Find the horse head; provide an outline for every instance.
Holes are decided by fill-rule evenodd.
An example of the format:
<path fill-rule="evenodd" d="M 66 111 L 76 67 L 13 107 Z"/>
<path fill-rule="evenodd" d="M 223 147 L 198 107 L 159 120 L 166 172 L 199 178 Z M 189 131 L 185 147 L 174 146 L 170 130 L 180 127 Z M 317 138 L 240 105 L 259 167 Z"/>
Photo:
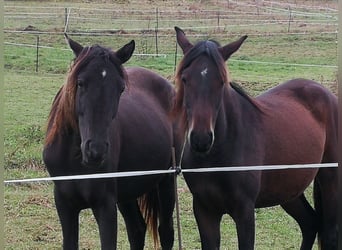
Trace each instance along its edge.
<path fill-rule="evenodd" d="M 178 90 L 176 101 L 175 109 L 182 110 L 183 118 L 183 122 L 187 131 L 187 138 L 192 150 L 198 153 L 208 153 L 211 149 L 215 139 L 215 126 L 217 117 L 221 106 L 224 89 L 228 82 L 228 74 L 225 63 L 232 54 L 237 51 L 247 36 L 243 36 L 239 40 L 221 47 L 217 42 L 209 40 L 199 42 L 194 45 L 190 42 L 183 31 L 179 28 L 175 27 L 178 45 L 182 48 L 184 56 L 178 68 L 176 78 L 176 82 Z"/>
<path fill-rule="evenodd" d="M 66 36 L 66 39 L 75 56 L 75 62 L 69 79 L 75 87 L 74 100 L 75 115 L 81 140 L 82 163 L 87 166 L 98 166 L 102 164 L 106 158 L 110 145 L 109 135 L 111 122 L 116 116 L 118 109 L 120 97 L 125 88 L 126 82 L 126 76 L 122 64 L 129 60 L 135 48 L 135 44 L 133 40 L 115 52 L 107 48 L 96 45 L 89 47 L 84 47 Z"/>

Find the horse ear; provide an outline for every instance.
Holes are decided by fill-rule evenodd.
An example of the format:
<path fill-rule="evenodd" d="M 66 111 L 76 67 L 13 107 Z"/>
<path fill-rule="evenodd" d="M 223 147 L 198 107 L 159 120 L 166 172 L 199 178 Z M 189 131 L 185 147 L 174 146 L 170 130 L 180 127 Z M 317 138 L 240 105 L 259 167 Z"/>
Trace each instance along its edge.
<path fill-rule="evenodd" d="M 176 26 L 175 25 L 176 36 L 177 42 L 182 49 L 184 54 L 192 48 L 193 46 L 189 41 L 185 35 L 184 31 L 178 27 Z"/>
<path fill-rule="evenodd" d="M 64 32 L 64 36 L 66 40 L 66 41 L 71 49 L 72 49 L 74 54 L 76 57 L 80 54 L 83 49 L 83 46 L 69 38 L 67 34 L 65 33 Z"/>
<path fill-rule="evenodd" d="M 229 44 L 219 48 L 219 50 L 222 56 L 225 61 L 228 60 L 229 57 L 238 50 L 244 41 L 248 36 L 246 35 L 244 36 L 243 36 L 238 40 Z"/>
<path fill-rule="evenodd" d="M 117 51 L 116 50 L 116 55 L 121 62 L 122 64 L 128 61 L 131 57 L 135 49 L 135 42 L 133 39 L 132 41 L 125 45 Z"/>

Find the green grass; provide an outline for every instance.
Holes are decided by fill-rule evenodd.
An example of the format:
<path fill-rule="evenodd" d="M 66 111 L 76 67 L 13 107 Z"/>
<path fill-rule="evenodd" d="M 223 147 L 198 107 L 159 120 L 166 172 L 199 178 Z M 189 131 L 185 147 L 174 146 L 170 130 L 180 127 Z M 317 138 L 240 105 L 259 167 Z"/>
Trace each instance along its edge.
<path fill-rule="evenodd" d="M 228 64 L 232 79 L 242 85 L 250 94 L 254 96 L 279 83 L 297 77 L 302 77 L 317 80 L 337 94 L 337 84 L 336 80 L 337 68 L 301 66 L 297 64 L 337 65 L 337 50 L 336 35 L 322 32 L 334 32 L 336 27 L 312 24 L 304 26 L 295 22 L 291 24 L 291 32 L 298 32 L 307 34 L 287 34 L 287 24 L 281 23 L 269 25 L 248 26 L 238 25 L 242 17 L 233 13 L 227 18 L 221 18 L 220 23 L 225 28 L 195 28 L 199 26 L 215 26 L 215 16 L 209 20 L 207 10 L 228 10 L 227 3 L 219 2 L 213 4 L 209 1 L 184 1 L 176 7 L 172 1 L 132 1 L 128 5 L 116 0 L 100 4 L 69 3 L 58 1 L 48 2 L 6 1 L 5 15 L 4 24 L 4 57 L 5 61 L 4 88 L 4 155 L 5 168 L 4 179 L 18 179 L 48 176 L 42 161 L 41 154 L 47 117 L 55 94 L 65 80 L 73 55 L 66 45 L 62 34 L 64 27 L 64 7 L 75 7 L 71 10 L 74 15 L 68 30 L 70 37 L 84 45 L 100 44 L 116 50 L 133 39 L 137 42 L 135 54 L 126 66 L 142 66 L 155 71 L 173 81 L 175 66 L 175 33 L 172 26 L 177 25 L 184 29 L 193 42 L 206 38 L 216 39 L 223 45 L 235 40 L 245 34 L 250 36 Z M 5 185 L 5 235 L 6 249 L 60 249 L 61 241 L 61 230 L 53 200 L 52 184 L 33 184 L 23 185 Z M 256 249 L 298 249 L 301 238 L 299 229 L 296 223 L 278 207 L 256 210 Z M 200 241 L 192 211 L 191 196 L 182 178 L 178 178 L 180 202 L 183 245 L 185 249 L 200 249 Z M 96 223 L 90 211 L 84 211 L 81 218 L 80 249 L 99 249 L 99 240 Z M 221 229 L 223 249 L 237 249 L 236 231 L 232 219 L 228 216 L 224 216 Z M 144 11 L 151 9 L 151 4 L 164 12 L 160 17 L 158 43 L 159 56 L 142 56 L 137 54 L 156 54 L 154 31 L 155 26 L 154 7 L 150 15 L 144 15 Z M 12 31 L 21 31 L 30 25 L 39 31 L 48 32 L 39 34 L 39 63 L 38 73 L 36 71 L 36 44 L 38 34 L 17 33 Z M 128 249 L 127 239 L 121 216 L 119 222 L 119 249 Z M 37 13 L 51 11 L 51 9 L 36 9 L 42 7 L 53 7 L 53 18 L 39 18 Z M 230 10 L 236 11 L 257 12 L 255 7 L 237 6 L 233 5 Z M 76 21 L 75 16 L 83 17 L 97 15 L 97 19 L 85 21 Z M 244 16 L 252 23 L 270 16 Z M 21 19 L 14 18 L 16 12 L 36 13 Z M 98 28 L 106 33 L 80 35 L 75 33 L 82 31 L 94 32 Z M 94 10 L 98 8 L 116 10 L 115 14 Z M 131 31 L 132 28 L 153 29 L 149 32 Z M 182 58 L 181 51 L 178 47 L 176 63 Z M 274 14 L 273 19 L 278 20 L 285 17 Z M 307 17 L 307 21 L 315 21 L 318 17 Z M 88 8 L 83 12 L 79 11 L 79 7 Z M 12 43 L 34 46 L 17 46 Z M 132 22 L 140 17 L 140 22 Z M 151 250 L 151 242 L 146 248 Z M 112 31 L 121 28 L 120 32 Z M 34 6 L 24 8 L 18 6 Z M 312 196 L 309 189 L 308 197 Z"/>
<path fill-rule="evenodd" d="M 62 84 L 65 77 L 61 75 L 55 76 L 51 76 L 35 75 L 12 71 L 5 72 L 5 80 L 4 121 L 4 130 L 5 134 L 4 138 L 5 154 L 5 167 L 10 168 L 30 166 L 42 166 L 41 153 L 46 122 L 54 95 Z"/>
<path fill-rule="evenodd" d="M 53 196 L 53 185 L 43 183 L 41 184 L 13 185 L 6 186 L 4 207 L 5 213 L 5 231 L 6 249 L 60 249 L 62 239 L 60 226 L 54 205 Z M 263 250 L 286 249 L 297 249 L 300 244 L 300 232 L 299 228 L 292 218 L 287 215 L 283 210 L 278 207 L 271 207 L 273 208 L 256 209 L 256 250 Z M 186 186 L 182 177 L 178 178 L 178 190 L 180 205 L 180 211 L 182 239 L 183 249 L 200 249 L 200 241 L 192 211 L 191 202 L 191 195 Z M 80 216 L 80 249 L 99 249 L 99 242 L 98 231 L 94 217 L 89 210 L 83 210 Z M 221 241 L 222 249 L 237 249 L 237 242 L 236 231 L 233 220 L 229 216 L 224 215 L 221 225 Z M 118 249 L 129 249 L 124 223 L 119 213 Z M 146 249 L 152 249 L 153 244 L 149 235 L 146 238 Z M 174 245 L 178 247 L 178 240 L 177 233 L 175 233 L 176 240 Z M 176 219 L 174 218 L 175 227 L 176 225 Z M 312 189 L 309 189 L 309 196 Z"/>

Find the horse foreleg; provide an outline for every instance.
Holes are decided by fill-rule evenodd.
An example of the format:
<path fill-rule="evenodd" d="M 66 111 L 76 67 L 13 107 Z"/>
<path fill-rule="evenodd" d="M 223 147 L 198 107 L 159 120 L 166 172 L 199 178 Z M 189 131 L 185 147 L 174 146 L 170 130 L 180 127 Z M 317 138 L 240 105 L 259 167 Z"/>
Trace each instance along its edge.
<path fill-rule="evenodd" d="M 238 246 L 239 250 L 252 250 L 254 249 L 255 237 L 255 218 L 254 203 L 245 201 L 242 201 L 238 202 L 242 204 L 236 204 L 236 205 L 232 214 L 231 212 L 231 215 L 236 225 L 236 227 L 238 238 Z"/>
<path fill-rule="evenodd" d="M 146 224 L 138 206 L 137 200 L 133 200 L 131 201 L 127 201 L 118 203 L 118 207 L 124 219 L 126 225 L 127 233 L 130 244 L 130 249 L 133 250 L 141 250 L 144 248 L 145 240 L 146 228 Z"/>
<path fill-rule="evenodd" d="M 194 196 L 193 199 L 193 208 L 195 217 L 198 227 L 200 235 L 201 240 L 201 244 L 202 250 L 212 250 L 220 248 L 220 224 L 223 214 L 215 211 L 209 211 L 205 205 L 204 207 L 202 202 Z"/>
<path fill-rule="evenodd" d="M 303 239 L 301 245 L 301 250 L 308 250 L 312 249 L 313 243 L 314 243 L 318 227 L 317 217 L 315 212 L 308 202 L 303 194 L 291 202 L 290 201 L 280 206 L 291 216 L 296 220 L 300 227 L 302 234 Z"/>
<path fill-rule="evenodd" d="M 175 203 L 174 177 L 175 176 L 171 175 L 166 177 L 160 182 L 158 187 L 159 191 L 158 193 L 159 199 L 159 225 L 158 229 L 160 240 L 161 245 L 163 250 L 172 249 L 174 241 L 173 214 Z"/>
<path fill-rule="evenodd" d="M 117 248 L 117 210 L 115 201 L 109 197 L 105 200 L 99 201 L 97 206 L 93 207 L 92 208 L 93 213 L 97 222 L 99 229 L 101 244 L 101 250 L 112 250 Z"/>
<path fill-rule="evenodd" d="M 70 198 L 64 198 L 62 194 L 60 194 L 55 188 L 55 203 L 57 211 L 60 221 L 62 229 L 63 239 L 63 250 L 74 250 L 78 249 L 79 229 L 79 217 L 80 209 L 77 209 L 70 204 Z"/>

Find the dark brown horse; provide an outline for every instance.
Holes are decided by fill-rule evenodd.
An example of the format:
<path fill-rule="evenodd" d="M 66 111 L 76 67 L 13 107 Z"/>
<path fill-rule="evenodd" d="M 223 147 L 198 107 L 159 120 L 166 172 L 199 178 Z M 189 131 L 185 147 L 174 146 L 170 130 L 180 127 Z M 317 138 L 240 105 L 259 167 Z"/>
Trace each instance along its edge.
<path fill-rule="evenodd" d="M 176 75 L 177 94 L 174 114 L 179 118 L 185 143 L 181 164 L 182 168 L 205 168 L 226 166 L 266 165 L 285 164 L 326 163 L 337 162 L 337 97 L 320 85 L 310 80 L 300 79 L 292 80 L 271 89 L 256 98 L 251 97 L 229 79 L 225 62 L 241 45 L 248 36 L 243 36 L 238 40 L 222 47 L 214 41 L 201 41 L 193 45 L 187 38 L 182 30 L 176 27 L 177 41 L 184 54 Z M 236 224 L 239 249 L 254 249 L 255 233 L 255 220 L 254 209 L 264 207 L 279 205 L 299 223 L 303 239 L 300 249 L 311 249 L 315 240 L 317 232 L 323 249 L 337 249 L 337 168 L 311 169 L 203 173 L 183 173 L 193 197 L 193 209 L 201 239 L 202 249 L 220 249 L 220 224 L 223 214 L 229 214 Z M 304 191 L 314 179 L 315 211 L 304 197 Z"/>
<path fill-rule="evenodd" d="M 171 151 L 173 144 L 173 136 L 169 113 L 174 95 L 174 88 L 167 80 L 152 72 L 142 68 L 134 68 L 124 69 L 122 65 L 131 57 L 135 47 L 133 40 L 115 52 L 98 45 L 84 47 L 67 37 L 68 42 L 76 57 L 66 82 L 56 96 L 50 113 L 43 156 L 48 172 L 52 176 L 103 173 L 123 171 L 165 170 L 171 166 Z M 145 238 L 146 224 L 136 198 L 144 195 L 146 201 L 155 203 L 142 203 L 142 207 L 148 209 L 145 213 L 149 222 L 152 222 L 155 237 L 158 224 L 156 220 L 158 218 L 160 242 L 163 249 L 172 249 L 174 239 L 172 215 L 174 207 L 173 175 L 155 175 L 149 176 L 109 179 L 76 180 L 70 181 L 55 181 L 54 197 L 63 232 L 63 249 L 78 249 L 79 214 L 82 209 L 91 208 L 98 223 L 102 249 L 116 249 L 117 225 L 117 202 L 126 224 L 131 249 L 143 249 Z"/>

